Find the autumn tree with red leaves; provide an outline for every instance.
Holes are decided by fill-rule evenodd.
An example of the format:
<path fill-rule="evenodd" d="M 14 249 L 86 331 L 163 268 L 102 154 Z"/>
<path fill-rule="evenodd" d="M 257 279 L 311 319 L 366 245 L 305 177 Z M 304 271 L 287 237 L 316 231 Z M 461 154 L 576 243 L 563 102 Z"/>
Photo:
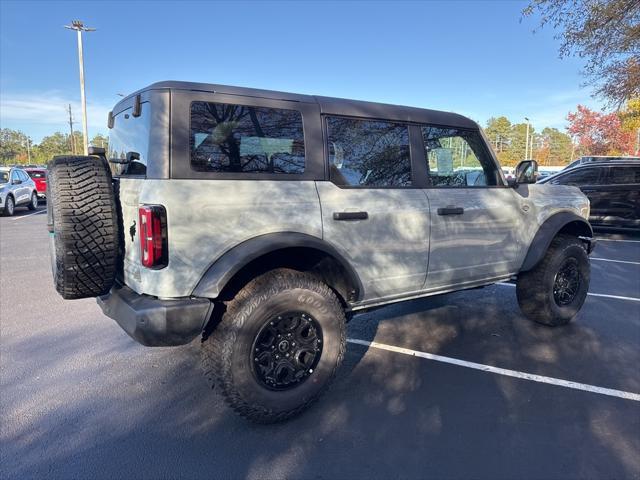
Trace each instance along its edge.
<path fill-rule="evenodd" d="M 619 115 L 615 112 L 607 114 L 594 111 L 582 105 L 578 105 L 576 112 L 569 113 L 567 117 L 569 124 L 567 130 L 573 137 L 578 145 L 579 153 L 583 155 L 630 155 L 634 153 L 634 138 L 632 134 L 622 129 Z"/>

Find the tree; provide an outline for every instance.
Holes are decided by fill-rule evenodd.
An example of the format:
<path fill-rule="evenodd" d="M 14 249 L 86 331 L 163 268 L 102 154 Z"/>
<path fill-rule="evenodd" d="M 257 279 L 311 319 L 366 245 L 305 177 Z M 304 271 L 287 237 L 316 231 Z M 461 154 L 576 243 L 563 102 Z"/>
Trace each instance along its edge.
<path fill-rule="evenodd" d="M 59 132 L 54 133 L 54 134 L 44 137 L 40 143 L 35 148 L 37 163 L 45 163 L 50 160 L 53 156 L 67 154 L 71 153 L 71 149 L 69 139 L 69 135 L 66 135 Z"/>
<path fill-rule="evenodd" d="M 633 150 L 633 135 L 629 132 L 625 132 L 621 127 L 620 118 L 616 112 L 607 114 L 593 111 L 579 104 L 576 112 L 571 112 L 568 116 L 569 126 L 567 130 L 576 138 L 582 155 L 612 155 L 631 154 Z"/>
<path fill-rule="evenodd" d="M 17 163 L 27 163 L 28 156 L 27 151 L 27 145 L 28 137 L 23 132 L 6 128 L 0 129 L 0 161 L 2 164 Z"/>
<path fill-rule="evenodd" d="M 89 144 L 92 146 L 104 148 L 108 151 L 108 137 L 105 136 L 99 133 L 98 133 L 90 140 Z"/>
<path fill-rule="evenodd" d="M 587 85 L 596 86 L 595 94 L 608 100 L 610 105 L 620 108 L 627 100 L 640 95 L 640 2 L 636 0 L 533 0 L 523 11 L 524 17 L 539 13 L 541 28 L 548 24 L 560 31 L 555 37 L 561 39 L 560 57 L 577 56 L 586 60 L 584 72 Z"/>
<path fill-rule="evenodd" d="M 539 140 L 540 147 L 536 152 L 536 160 L 542 165 L 560 165 L 567 164 L 571 159 L 571 155 L 573 147 L 571 137 L 555 128 L 548 127 L 542 130 Z"/>
<path fill-rule="evenodd" d="M 621 129 L 625 132 L 630 133 L 635 139 L 635 155 L 640 155 L 640 97 L 637 97 L 630 99 L 624 109 L 618 113 L 621 124 Z"/>

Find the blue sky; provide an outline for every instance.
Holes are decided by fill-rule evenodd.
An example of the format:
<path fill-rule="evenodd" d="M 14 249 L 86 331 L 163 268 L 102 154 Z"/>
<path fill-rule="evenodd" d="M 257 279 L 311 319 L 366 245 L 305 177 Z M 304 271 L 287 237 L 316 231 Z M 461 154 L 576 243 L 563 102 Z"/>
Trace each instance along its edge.
<path fill-rule="evenodd" d="M 76 17 L 97 30 L 84 36 L 89 126 L 89 134 L 107 133 L 106 114 L 120 97 L 153 82 L 163 80 L 180 80 L 227 84 L 417 106 L 459 112 L 483 123 L 491 116 L 506 115 L 515 122 L 528 115 L 538 131 L 547 125 L 564 129 L 567 113 L 580 103 L 599 109 L 602 103 L 591 98 L 589 89 L 581 88 L 579 59 L 558 59 L 558 42 L 549 28 L 532 34 L 538 19 L 520 17 L 526 2 L 515 1 L 389 2 L 191 2 L 185 1 L 37 2 L 0 0 L 0 126 L 23 130 L 37 143 L 44 134 L 68 130 L 65 105 L 71 103 L 80 128 L 78 64 L 75 33 L 62 27 Z"/>

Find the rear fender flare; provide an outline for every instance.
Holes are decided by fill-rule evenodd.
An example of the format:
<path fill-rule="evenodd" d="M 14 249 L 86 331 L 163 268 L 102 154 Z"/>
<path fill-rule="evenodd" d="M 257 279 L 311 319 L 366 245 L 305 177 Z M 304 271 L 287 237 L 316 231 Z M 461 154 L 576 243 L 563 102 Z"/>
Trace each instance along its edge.
<path fill-rule="evenodd" d="M 261 235 L 241 243 L 226 252 L 209 267 L 191 294 L 197 297 L 216 298 L 227 284 L 240 270 L 251 262 L 267 254 L 288 248 L 308 248 L 322 252 L 334 258 L 344 269 L 347 275 L 349 283 L 355 287 L 354 300 L 360 299 L 363 292 L 362 284 L 358 275 L 341 253 L 334 247 L 322 239 L 306 234 L 294 232 L 281 232 Z"/>

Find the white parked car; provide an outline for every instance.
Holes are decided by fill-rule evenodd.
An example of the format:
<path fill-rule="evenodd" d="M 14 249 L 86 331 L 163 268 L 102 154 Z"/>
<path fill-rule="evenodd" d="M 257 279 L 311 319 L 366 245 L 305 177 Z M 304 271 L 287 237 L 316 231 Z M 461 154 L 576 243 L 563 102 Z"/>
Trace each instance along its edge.
<path fill-rule="evenodd" d="M 0 167 L 0 211 L 5 216 L 13 216 L 16 207 L 20 206 L 24 206 L 31 210 L 35 210 L 38 205 L 38 200 L 36 186 L 34 182 L 23 169 L 15 167 Z"/>

